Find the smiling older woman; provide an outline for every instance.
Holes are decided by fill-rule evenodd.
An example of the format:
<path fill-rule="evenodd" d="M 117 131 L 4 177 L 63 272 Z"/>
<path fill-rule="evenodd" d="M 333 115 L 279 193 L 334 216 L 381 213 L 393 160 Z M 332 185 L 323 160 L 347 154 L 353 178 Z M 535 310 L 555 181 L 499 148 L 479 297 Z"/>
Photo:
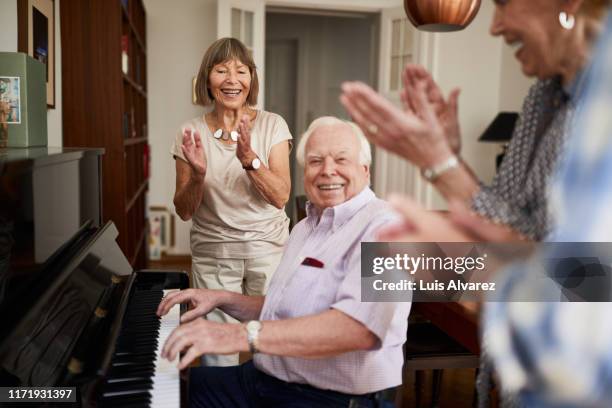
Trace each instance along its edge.
<path fill-rule="evenodd" d="M 572 119 L 583 94 L 592 48 L 601 31 L 603 18 L 610 6 L 610 0 L 495 0 L 496 8 L 489 32 L 494 36 L 502 36 L 505 42 L 516 49 L 516 55 L 525 76 L 537 78 L 526 99 L 506 155 L 491 186 L 482 185 L 459 156 L 461 144 L 457 113 L 458 90 L 453 90 L 446 101 L 431 76 L 422 67 L 408 66 L 404 73 L 405 88 L 402 95 L 404 113 L 362 83 L 344 83 L 341 100 L 355 121 L 366 130 L 366 136 L 375 143 L 407 159 L 420 168 L 423 174 L 447 200 L 463 200 L 484 217 L 504 225 L 487 227 L 487 234 L 476 238 L 465 236 L 448 222 L 430 231 L 419 233 L 396 230 L 393 240 L 440 241 L 450 240 L 505 241 L 523 238 L 542 240 L 553 229 L 554 221 L 549 212 L 549 186 L 552 174 L 562 154 Z M 479 379 L 480 406 L 488 406 L 488 372 L 491 367 L 483 358 Z M 397 208 L 409 220 L 420 215 L 419 209 L 408 198 Z M 511 396 L 505 396 L 502 406 L 517 405 Z M 483 350 L 487 350 L 488 334 L 483 334 Z"/>
<path fill-rule="evenodd" d="M 184 220 L 191 219 L 192 283 L 195 288 L 220 289 L 251 295 L 264 295 L 272 273 L 280 261 L 284 245 L 287 241 L 289 221 L 283 209 L 288 199 L 290 190 L 289 155 L 289 141 L 292 137 L 286 123 L 279 115 L 255 109 L 259 87 L 256 67 L 247 49 L 238 39 L 224 38 L 213 43 L 205 53 L 197 79 L 196 92 L 198 102 L 205 107 L 212 105 L 211 112 L 183 123 L 170 152 L 176 159 L 176 189 L 174 200 L 177 214 Z M 238 363 L 238 355 L 226 356 L 205 356 L 205 365 L 234 365 Z M 232 322 L 232 318 L 216 309 L 207 316 L 211 321 Z"/>

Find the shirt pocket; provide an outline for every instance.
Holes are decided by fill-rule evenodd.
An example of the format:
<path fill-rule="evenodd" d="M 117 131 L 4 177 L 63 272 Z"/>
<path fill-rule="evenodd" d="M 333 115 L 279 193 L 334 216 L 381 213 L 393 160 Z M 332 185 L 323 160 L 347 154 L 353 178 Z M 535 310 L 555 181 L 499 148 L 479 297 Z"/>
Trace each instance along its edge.
<path fill-rule="evenodd" d="M 297 317 L 319 313 L 329 309 L 335 297 L 337 290 L 337 284 L 334 285 L 332 271 L 327 268 L 318 268 L 310 266 L 300 265 L 295 271 L 280 296 L 281 298 L 276 311 L 277 318 L 281 319 Z"/>

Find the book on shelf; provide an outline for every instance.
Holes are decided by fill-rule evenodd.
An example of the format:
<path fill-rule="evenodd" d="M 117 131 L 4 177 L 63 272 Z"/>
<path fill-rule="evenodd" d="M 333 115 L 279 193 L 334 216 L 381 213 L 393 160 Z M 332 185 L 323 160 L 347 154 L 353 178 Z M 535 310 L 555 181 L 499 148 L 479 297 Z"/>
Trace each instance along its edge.
<path fill-rule="evenodd" d="M 121 42 L 122 54 L 121 61 L 122 69 L 123 73 L 127 75 L 129 71 L 129 56 L 128 52 L 129 46 L 129 40 L 128 35 L 122 35 Z"/>
<path fill-rule="evenodd" d="M 123 112 L 123 124 L 122 122 L 123 128 L 123 134 L 124 138 L 128 138 L 130 137 L 129 132 L 129 125 L 130 121 L 128 112 Z"/>
<path fill-rule="evenodd" d="M 148 143 L 144 145 L 143 150 L 143 176 L 144 180 L 148 180 L 149 179 L 150 169 L 150 147 Z"/>
<path fill-rule="evenodd" d="M 141 71 L 140 56 L 137 54 L 135 57 L 135 68 L 136 82 L 139 86 L 143 85 L 141 83 Z"/>
<path fill-rule="evenodd" d="M 131 108 L 131 121 L 132 137 L 136 137 L 137 136 L 136 134 L 135 115 L 135 110 L 133 106 Z"/>

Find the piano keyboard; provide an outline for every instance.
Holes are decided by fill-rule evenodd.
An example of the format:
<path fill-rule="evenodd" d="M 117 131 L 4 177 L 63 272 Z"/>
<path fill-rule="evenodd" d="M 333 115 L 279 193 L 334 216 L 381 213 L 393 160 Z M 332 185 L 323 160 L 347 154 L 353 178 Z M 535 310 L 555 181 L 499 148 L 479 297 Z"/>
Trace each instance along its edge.
<path fill-rule="evenodd" d="M 179 372 L 176 366 L 178 357 L 172 362 L 160 357 L 162 347 L 171 333 L 180 323 L 180 305 L 176 305 L 171 308 L 169 312 L 161 318 L 161 322 L 158 340 L 159 345 L 156 352 L 155 369 L 155 374 L 153 378 L 153 385 L 151 407 L 156 408 L 180 406 L 180 383 Z M 169 291 L 163 291 L 165 295 Z"/>
<path fill-rule="evenodd" d="M 160 357 L 161 350 L 168 336 L 179 324 L 180 306 L 176 305 L 161 319 L 155 313 L 163 295 L 169 291 L 155 290 L 137 290 L 130 301 L 121 332 L 118 338 L 110 369 L 97 407 L 180 407 L 180 386 L 179 371 L 176 365 L 177 361 L 170 362 Z"/>

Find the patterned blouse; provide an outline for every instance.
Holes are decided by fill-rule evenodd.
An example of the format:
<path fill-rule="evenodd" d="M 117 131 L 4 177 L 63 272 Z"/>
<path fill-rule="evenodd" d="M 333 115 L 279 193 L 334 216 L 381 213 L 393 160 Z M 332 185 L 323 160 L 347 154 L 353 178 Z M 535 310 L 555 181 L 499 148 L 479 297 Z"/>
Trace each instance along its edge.
<path fill-rule="evenodd" d="M 475 195 L 472 204 L 475 211 L 496 221 L 508 225 L 533 240 L 541 241 L 553 230 L 554 224 L 549 206 L 550 190 L 552 178 L 565 149 L 577 103 L 581 99 L 585 86 L 584 81 L 587 76 L 585 70 L 578 74 L 570 87 L 564 89 L 559 78 L 538 81 L 531 87 L 507 150 L 498 172 L 490 186 L 481 186 L 481 190 Z M 489 358 L 489 337 L 483 332 L 482 339 L 483 352 L 477 381 L 478 407 L 488 407 L 491 372 L 493 368 Z M 505 408 L 522 407 L 517 395 L 502 390 L 500 405 Z"/>
<path fill-rule="evenodd" d="M 531 88 L 523 104 L 523 109 L 513 134 L 506 154 L 497 174 L 490 186 L 482 186 L 480 191 L 474 196 L 473 207 L 477 212 L 495 221 L 509 225 L 521 233 L 534 240 L 541 240 L 552 230 L 552 222 L 547 204 L 549 195 L 548 186 L 551 177 L 563 152 L 573 115 L 576 107 L 575 103 L 583 87 L 583 74 L 578 74 L 571 87 L 564 89 L 559 78 L 537 81 Z"/>

